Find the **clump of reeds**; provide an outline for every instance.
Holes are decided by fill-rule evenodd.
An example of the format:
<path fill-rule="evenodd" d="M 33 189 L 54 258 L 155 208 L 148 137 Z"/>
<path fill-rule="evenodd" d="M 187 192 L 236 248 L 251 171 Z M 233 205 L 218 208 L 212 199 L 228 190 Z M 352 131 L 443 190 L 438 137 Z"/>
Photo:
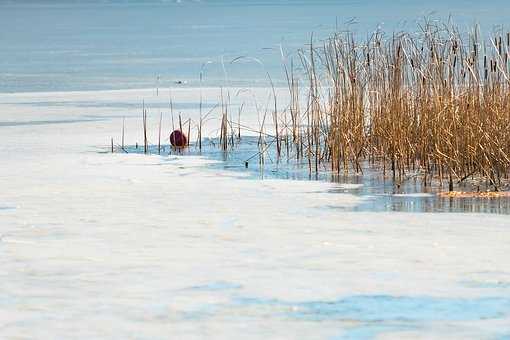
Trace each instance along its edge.
<path fill-rule="evenodd" d="M 358 42 L 352 33 L 337 33 L 320 46 L 301 51 L 301 60 L 306 71 L 305 78 L 308 84 L 305 114 L 298 113 L 299 97 L 294 75 L 288 77 L 291 96 L 292 135 L 296 151 L 308 158 L 311 171 L 319 171 L 319 163 L 328 164 L 333 171 L 363 171 L 362 164 L 366 162 L 379 166 L 384 173 L 389 172 L 397 182 L 412 174 L 420 174 L 425 184 L 435 179 L 441 183 L 446 182 L 452 191 L 455 183 L 460 183 L 469 178 L 483 179 L 497 190 L 510 173 L 510 93 L 509 62 L 510 34 L 496 36 L 484 44 L 480 40 L 480 35 L 477 28 L 464 37 L 452 26 L 426 23 L 417 34 L 401 33 L 385 38 L 382 32 L 376 32 L 366 41 Z M 298 134 L 305 134 L 304 151 L 300 151 L 303 146 Z"/>

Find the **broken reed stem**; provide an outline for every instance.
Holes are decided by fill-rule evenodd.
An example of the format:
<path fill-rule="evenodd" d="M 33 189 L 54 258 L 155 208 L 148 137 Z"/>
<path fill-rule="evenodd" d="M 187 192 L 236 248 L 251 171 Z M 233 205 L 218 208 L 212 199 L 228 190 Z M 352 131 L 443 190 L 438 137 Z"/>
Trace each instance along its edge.
<path fill-rule="evenodd" d="M 203 151 L 202 150 L 202 126 L 203 120 L 202 109 L 203 103 L 202 84 L 202 72 L 200 75 L 200 92 L 199 111 L 199 118 L 197 136 L 197 140 L 199 148 L 199 152 Z M 189 137 L 188 140 L 190 139 Z"/>
<path fill-rule="evenodd" d="M 238 130 L 237 137 L 239 143 L 241 139 L 241 114 L 245 103 L 243 102 L 239 108 L 238 113 Z"/>
<path fill-rule="evenodd" d="M 162 120 L 162 112 L 160 112 L 159 128 L 158 135 L 158 154 L 161 154 L 161 136 Z"/>
<path fill-rule="evenodd" d="M 224 152 L 228 150 L 228 142 L 229 144 L 228 137 L 228 103 L 226 103 L 224 97 L 223 93 L 223 89 L 221 89 L 221 115 L 220 136 L 220 144 L 221 148 Z M 227 98 L 229 98 L 228 94 L 227 93 Z"/>
<path fill-rule="evenodd" d="M 171 116 L 172 126 L 172 131 L 176 130 L 175 129 L 174 120 L 173 103 L 171 91 L 171 89 L 169 89 L 169 107 Z"/>
<path fill-rule="evenodd" d="M 188 127 L 187 142 L 187 147 L 189 147 L 189 145 L 191 137 L 191 119 L 188 119 Z"/>
<path fill-rule="evenodd" d="M 123 117 L 122 128 L 121 145 L 122 150 L 125 150 L 124 146 L 125 130 L 125 117 Z"/>
<path fill-rule="evenodd" d="M 145 154 L 148 152 L 148 148 L 147 129 L 147 112 L 145 108 L 145 104 L 143 101 L 143 126 L 144 144 L 144 152 Z"/>

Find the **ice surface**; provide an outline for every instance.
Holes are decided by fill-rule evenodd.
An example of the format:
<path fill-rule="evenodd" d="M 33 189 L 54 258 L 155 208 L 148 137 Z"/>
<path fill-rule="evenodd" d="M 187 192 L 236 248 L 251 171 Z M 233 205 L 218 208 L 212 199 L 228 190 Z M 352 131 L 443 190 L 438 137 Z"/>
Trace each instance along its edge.
<path fill-rule="evenodd" d="M 6 338 L 361 338 L 371 337 L 410 338 L 503 338 L 510 334 L 510 219 L 507 215 L 376 212 L 348 211 L 366 200 L 350 191 L 358 186 L 322 182 L 250 179 L 239 172 L 210 166 L 213 160 L 200 157 L 106 153 L 111 136 L 119 143 L 122 117 L 126 116 L 126 143 L 140 142 L 141 123 L 139 107 L 108 106 L 104 103 L 140 103 L 144 98 L 148 106 L 165 101 L 149 90 L 0 95 L 0 113 L 0 122 L 12 122 L 1 126 L 0 153 L 0 336 Z M 175 102 L 196 102 L 197 89 L 175 91 Z M 152 140 L 159 116 L 151 112 L 150 123 Z M 183 116 L 197 115 L 191 108 L 182 107 Z M 207 89 L 210 103 L 219 91 Z M 29 124 L 35 121 L 56 121 L 60 124 Z M 76 102 L 97 102 L 86 108 Z M 163 121 L 168 130 L 170 122 L 167 114 Z"/>

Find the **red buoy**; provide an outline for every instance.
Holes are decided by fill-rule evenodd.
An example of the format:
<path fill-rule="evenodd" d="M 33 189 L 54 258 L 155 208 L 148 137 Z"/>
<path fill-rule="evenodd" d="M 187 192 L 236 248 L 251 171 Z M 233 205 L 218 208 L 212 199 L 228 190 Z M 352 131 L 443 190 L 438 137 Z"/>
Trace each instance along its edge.
<path fill-rule="evenodd" d="M 170 142 L 172 146 L 177 147 L 183 147 L 187 146 L 187 139 L 186 135 L 179 130 L 175 130 L 171 133 L 170 138 Z"/>

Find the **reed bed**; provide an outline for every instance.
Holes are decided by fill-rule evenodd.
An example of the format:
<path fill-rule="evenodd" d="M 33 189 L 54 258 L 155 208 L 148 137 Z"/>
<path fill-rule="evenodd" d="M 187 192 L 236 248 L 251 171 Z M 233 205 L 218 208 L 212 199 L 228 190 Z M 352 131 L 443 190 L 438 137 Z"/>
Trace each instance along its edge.
<path fill-rule="evenodd" d="M 299 110 L 299 87 L 293 73 L 288 77 L 292 123 L 291 132 L 295 149 L 309 159 L 311 171 L 320 171 L 319 163 L 327 164 L 334 172 L 363 172 L 363 166 L 378 166 L 384 174 L 390 173 L 395 181 L 401 181 L 410 176 L 422 176 L 425 186 L 435 180 L 441 184 L 446 182 L 450 189 L 468 179 L 484 180 L 496 190 L 508 179 L 510 172 L 510 90 L 509 63 L 510 33 L 496 35 L 488 41 L 482 42 L 478 28 L 462 36 L 454 26 L 426 22 L 417 34 L 401 33 L 387 37 L 381 32 L 376 32 L 365 41 L 357 41 L 352 33 L 337 33 L 321 45 L 300 51 L 301 60 L 304 67 L 307 97 L 305 110 Z"/>
<path fill-rule="evenodd" d="M 253 129 L 241 123 L 241 113 L 245 103 L 240 104 L 236 123 L 233 112 L 230 91 L 222 89 L 219 104 L 204 115 L 202 111 L 202 95 L 200 95 L 200 118 L 198 122 L 186 121 L 188 137 L 193 126 L 197 129 L 197 148 L 202 149 L 202 131 L 205 121 L 218 121 L 218 147 L 229 153 L 241 139 L 241 129 L 259 136 L 259 152 L 245 161 L 246 166 L 256 155 L 263 166 L 267 154 L 273 155 L 277 161 L 284 158 L 306 164 L 310 174 L 325 171 L 336 173 L 363 172 L 368 168 L 375 169 L 398 184 L 410 178 L 420 178 L 425 186 L 435 185 L 448 186 L 449 191 L 467 181 L 477 186 L 484 184 L 497 192 L 509 181 L 510 169 L 510 33 L 497 33 L 487 39 L 482 39 L 478 26 L 462 35 L 454 25 L 426 22 L 420 25 L 417 33 L 400 32 L 388 36 L 379 30 L 362 41 L 351 32 L 337 33 L 318 44 L 311 39 L 308 47 L 299 51 L 299 64 L 297 68 L 293 61 L 283 64 L 288 86 L 289 102 L 282 110 L 277 104 L 279 100 L 271 80 L 271 92 L 264 110 L 255 104 L 260 125 Z M 144 152 L 147 152 L 147 114 L 144 106 L 143 110 Z M 158 153 L 161 147 L 161 115 L 159 116 Z M 214 109 L 218 109 L 219 117 L 214 120 L 210 115 Z M 183 131 L 183 124 L 179 115 L 179 129 Z M 173 128 L 173 109 L 170 101 Z"/>

